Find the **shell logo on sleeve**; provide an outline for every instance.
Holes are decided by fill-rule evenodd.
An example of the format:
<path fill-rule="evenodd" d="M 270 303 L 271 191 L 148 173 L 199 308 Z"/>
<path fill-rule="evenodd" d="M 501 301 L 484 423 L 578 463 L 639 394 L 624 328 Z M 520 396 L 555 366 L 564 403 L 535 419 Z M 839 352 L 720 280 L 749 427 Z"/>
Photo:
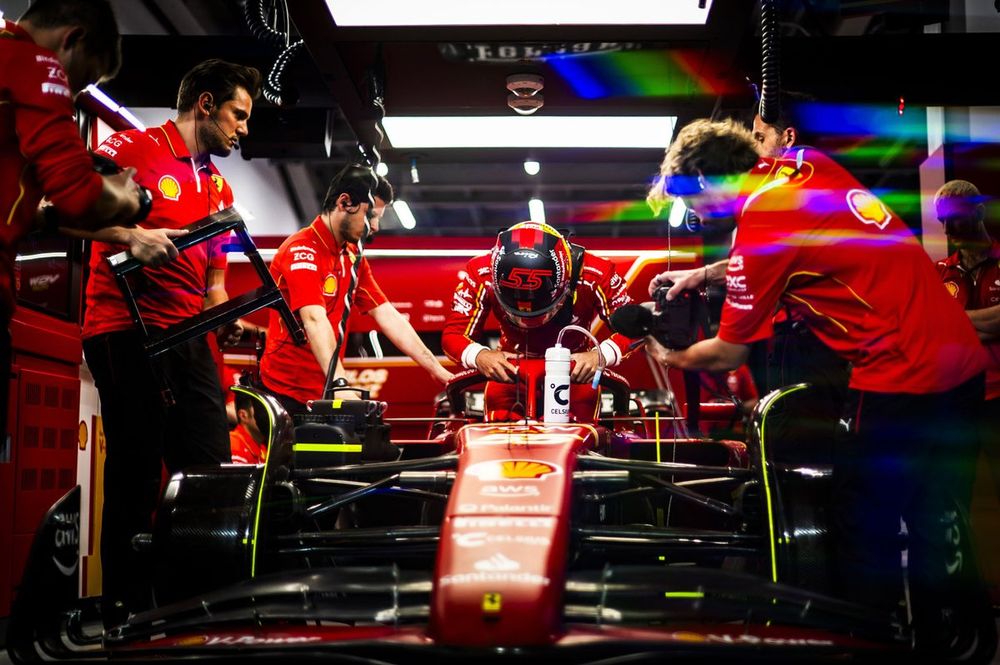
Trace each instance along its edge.
<path fill-rule="evenodd" d="M 892 216 L 881 201 L 867 190 L 853 189 L 847 192 L 846 201 L 852 214 L 865 224 L 871 224 L 876 226 L 881 230 L 885 228 L 891 220 Z"/>
<path fill-rule="evenodd" d="M 954 281 L 949 281 L 944 283 L 945 288 L 952 297 L 957 297 L 959 292 L 959 287 Z"/>
<path fill-rule="evenodd" d="M 323 285 L 323 291 L 324 295 L 331 296 L 336 294 L 338 282 L 337 278 L 332 274 L 328 274 L 324 280 Z"/>
<path fill-rule="evenodd" d="M 164 198 L 175 201 L 179 200 L 180 192 L 180 186 L 176 178 L 170 175 L 164 175 L 159 180 L 157 186 Z"/>

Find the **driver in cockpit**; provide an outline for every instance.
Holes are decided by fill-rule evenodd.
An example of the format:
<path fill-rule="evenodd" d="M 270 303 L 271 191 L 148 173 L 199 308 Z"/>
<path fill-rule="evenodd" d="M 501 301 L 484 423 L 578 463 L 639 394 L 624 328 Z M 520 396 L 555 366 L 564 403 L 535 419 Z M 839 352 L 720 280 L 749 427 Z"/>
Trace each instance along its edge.
<path fill-rule="evenodd" d="M 607 325 L 614 309 L 633 302 L 612 263 L 568 242 L 556 229 L 543 223 L 521 222 L 500 233 L 491 252 L 474 257 L 467 264 L 453 295 L 453 306 L 443 332 L 442 345 L 446 355 L 464 368 L 477 369 L 489 380 L 485 395 L 487 420 L 497 421 L 526 416 L 512 406 L 524 402 L 524 388 L 516 382 L 517 370 L 511 358 L 543 358 L 547 348 L 553 346 L 561 329 L 572 324 L 589 329 L 599 316 Z M 577 420 L 593 421 L 598 407 L 598 393 L 589 385 L 599 364 L 599 353 L 603 355 L 606 367 L 617 366 L 630 351 L 631 338 L 615 333 L 593 349 L 589 338 L 577 333 L 563 336 L 563 346 L 569 346 L 572 356 L 570 408 Z M 499 322 L 502 336 L 495 350 L 478 342 L 491 312 Z"/>

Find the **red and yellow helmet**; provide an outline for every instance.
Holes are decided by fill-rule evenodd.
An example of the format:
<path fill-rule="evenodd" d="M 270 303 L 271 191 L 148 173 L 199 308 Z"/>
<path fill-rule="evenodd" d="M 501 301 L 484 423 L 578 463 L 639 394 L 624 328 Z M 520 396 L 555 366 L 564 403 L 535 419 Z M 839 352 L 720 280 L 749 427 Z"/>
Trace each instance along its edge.
<path fill-rule="evenodd" d="M 552 319 L 569 294 L 572 270 L 572 258 L 569 244 L 558 231 L 544 223 L 522 222 L 500 233 L 492 252 L 491 271 L 495 295 L 500 306 L 516 325 L 526 328 L 538 327 Z"/>

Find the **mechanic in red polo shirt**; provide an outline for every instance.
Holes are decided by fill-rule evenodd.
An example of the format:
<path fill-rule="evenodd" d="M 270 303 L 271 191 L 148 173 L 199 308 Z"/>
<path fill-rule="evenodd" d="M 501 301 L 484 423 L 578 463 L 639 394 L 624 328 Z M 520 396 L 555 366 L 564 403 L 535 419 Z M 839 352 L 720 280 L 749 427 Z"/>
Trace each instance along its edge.
<path fill-rule="evenodd" d="M 138 188 L 131 169 L 114 176 L 98 176 L 85 148 L 74 117 L 73 96 L 89 84 L 114 76 L 120 66 L 120 39 L 114 14 L 107 0 L 35 0 L 17 23 L 0 19 L 0 133 L 0 376 L 9 376 L 10 342 L 8 327 L 16 304 L 14 268 L 18 242 L 32 227 L 43 195 L 56 207 L 62 225 L 92 228 L 129 222 L 139 211 Z M 8 380 L 0 380 L 0 437 L 6 437 Z"/>
<path fill-rule="evenodd" d="M 516 357 L 543 358 L 547 348 L 554 345 L 561 329 L 570 323 L 589 329 L 599 317 L 607 324 L 614 309 L 632 303 L 625 281 L 618 275 L 612 263 L 568 242 L 556 229 L 544 223 L 522 222 L 500 233 L 492 251 L 470 259 L 455 290 L 452 309 L 446 322 L 441 342 L 446 355 L 467 368 L 476 368 L 489 380 L 485 393 L 487 417 L 491 420 L 505 420 L 523 415 L 509 412 L 514 403 L 523 401 L 515 380 L 518 372 L 509 359 Z M 616 332 L 602 342 L 598 349 L 591 349 L 590 339 L 576 332 L 565 336 L 562 343 L 572 351 L 570 408 L 576 420 L 592 421 L 599 406 L 598 395 L 589 385 L 598 366 L 598 353 L 603 353 L 607 368 L 615 366 L 630 352 L 630 339 Z M 479 342 L 490 313 L 500 322 L 501 334 L 498 348 L 493 350 Z"/>
<path fill-rule="evenodd" d="M 291 414 L 304 413 L 308 401 L 322 398 L 328 370 L 339 341 L 337 337 L 351 280 L 352 265 L 356 265 L 357 279 L 351 306 L 351 314 L 368 314 L 392 343 L 443 384 L 453 377 L 420 339 L 410 323 L 388 301 L 375 280 L 366 257 L 358 258 L 358 242 L 378 232 L 379 220 L 394 194 L 390 184 L 367 167 L 347 164 L 332 180 L 325 197 L 322 211 L 309 226 L 292 235 L 283 242 L 272 260 L 270 270 L 284 297 L 301 321 L 308 339 L 308 346 L 296 347 L 282 319 L 271 311 L 265 349 L 261 362 L 261 380 Z M 340 344 L 336 375 L 342 375 L 341 365 L 346 345 Z"/>
<path fill-rule="evenodd" d="M 991 357 L 991 364 L 986 374 L 986 389 L 981 440 L 992 471 L 997 495 L 1000 496 L 1000 243 L 991 237 L 985 226 L 985 210 L 984 199 L 974 184 L 964 180 L 953 180 L 946 183 L 936 193 L 934 202 L 936 213 L 955 252 L 947 258 L 937 262 L 938 272 L 947 290 L 964 308 Z"/>
<path fill-rule="evenodd" d="M 241 391 L 235 390 L 235 406 L 237 425 L 230 433 L 230 444 L 232 463 L 237 464 L 262 464 L 266 461 L 268 449 L 266 435 L 270 428 L 267 421 L 267 415 L 258 411 L 254 406 L 254 400 Z"/>
<path fill-rule="evenodd" d="M 750 343 L 771 335 L 775 308 L 781 303 L 801 318 L 827 346 L 854 364 L 836 453 L 834 527 L 840 575 L 837 586 L 852 600 L 889 610 L 895 609 L 902 595 L 898 526 L 903 516 L 909 532 L 909 577 L 918 642 L 932 650 L 944 602 L 936 593 L 946 585 L 942 512 L 952 498 L 967 507 L 971 489 L 971 463 L 979 448 L 974 426 L 976 408 L 982 397 L 986 355 L 969 320 L 941 286 L 931 261 L 904 223 L 842 168 L 819 152 L 805 147 L 777 159 L 757 156 L 750 133 L 734 123 L 698 120 L 683 128 L 667 151 L 652 197 L 683 196 L 686 204 L 708 223 L 735 218 L 736 234 L 726 274 L 727 292 L 717 336 L 680 351 L 669 350 L 647 338 L 647 348 L 660 363 L 685 369 L 733 369 L 745 361 Z"/>
<path fill-rule="evenodd" d="M 229 430 L 218 372 L 205 336 L 171 348 L 156 358 L 156 371 L 171 390 L 176 404 L 166 407 L 160 394 L 161 384 L 144 352 L 142 335 L 135 327 L 105 257 L 121 250 L 132 230 L 115 227 L 93 233 L 83 332 L 85 357 L 99 391 L 107 448 L 104 475 L 104 506 L 101 547 L 106 625 L 114 624 L 147 604 L 146 587 L 149 572 L 130 544 L 134 534 L 149 531 L 160 488 L 162 463 L 171 474 L 192 465 L 230 462 Z M 224 236 L 195 245 L 179 255 L 170 240 L 185 226 L 233 204 L 233 193 L 210 159 L 230 155 L 239 138 L 247 135 L 247 123 L 261 82 L 258 70 L 219 60 L 208 60 L 190 69 L 179 85 L 176 120 L 145 130 L 131 130 L 111 135 L 97 150 L 120 165 L 136 167 L 138 181 L 154 193 L 152 213 L 140 228 L 150 239 L 152 262 L 162 266 L 143 270 L 132 285 L 143 321 L 153 330 L 168 328 L 226 300 Z"/>

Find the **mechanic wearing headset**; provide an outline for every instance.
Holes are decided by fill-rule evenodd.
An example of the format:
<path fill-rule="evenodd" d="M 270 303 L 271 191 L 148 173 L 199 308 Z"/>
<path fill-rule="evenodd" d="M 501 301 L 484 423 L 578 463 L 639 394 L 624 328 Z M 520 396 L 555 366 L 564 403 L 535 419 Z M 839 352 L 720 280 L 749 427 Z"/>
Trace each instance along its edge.
<path fill-rule="evenodd" d="M 489 381 L 485 394 L 487 417 L 491 420 L 505 420 L 511 416 L 510 409 L 518 399 L 519 389 L 515 386 L 516 368 L 508 360 L 517 357 L 542 358 L 547 348 L 555 344 L 558 333 L 565 325 L 574 324 L 589 329 L 599 316 L 607 325 L 612 311 L 632 302 L 623 279 L 618 275 L 612 263 L 568 242 L 558 231 L 544 223 L 521 222 L 500 233 L 492 252 L 472 258 L 462 273 L 453 297 L 453 306 L 443 331 L 442 346 L 447 356 L 464 367 L 478 369 Z M 598 353 L 603 353 L 608 368 L 617 365 L 629 351 L 630 339 L 616 333 L 601 343 L 599 349 L 586 350 L 591 346 L 590 339 L 578 333 L 566 333 L 562 342 L 572 350 L 571 411 L 578 420 L 592 420 L 598 407 L 597 393 L 588 386 L 598 366 Z M 493 350 L 478 342 L 491 312 L 500 323 L 501 333 L 499 348 Z"/>
<path fill-rule="evenodd" d="M 392 202 L 394 194 L 390 183 L 365 166 L 347 165 L 333 178 L 326 194 L 322 210 L 309 226 L 292 235 L 283 242 L 272 260 L 270 270 L 284 297 L 301 321 L 308 339 L 308 346 L 296 347 L 280 316 L 271 311 L 261 369 L 261 381 L 290 413 L 304 413 L 308 401 L 322 398 L 331 359 L 339 343 L 338 370 L 346 348 L 336 336 L 343 315 L 346 295 L 350 285 L 352 265 L 356 264 L 357 281 L 353 294 L 351 312 L 371 315 L 378 327 L 392 343 L 439 381 L 446 383 L 452 376 L 426 346 L 409 323 L 387 299 L 376 282 L 366 257 L 357 262 L 358 241 L 366 241 L 377 231 L 384 208 Z"/>
<path fill-rule="evenodd" d="M 114 227 L 84 236 L 93 238 L 83 331 L 85 356 L 98 388 L 107 446 L 104 476 L 104 506 L 101 549 L 104 591 L 104 621 L 111 626 L 145 606 L 148 573 L 130 544 L 134 534 L 149 531 L 160 488 L 162 462 L 171 474 L 191 465 L 230 462 L 229 430 L 218 372 L 206 339 L 201 337 L 170 349 L 157 358 L 157 369 L 176 400 L 174 406 L 164 406 L 161 384 L 147 359 L 141 333 L 136 329 L 105 257 L 129 245 L 133 253 L 157 268 L 145 269 L 133 287 L 143 321 L 154 330 L 177 324 L 228 299 L 224 287 L 226 261 L 223 235 L 191 247 L 180 255 L 170 239 L 183 234 L 182 227 L 233 204 L 233 193 L 212 162 L 211 156 L 226 157 L 247 133 L 247 123 L 261 83 L 258 70 L 219 60 L 207 60 L 192 68 L 179 83 L 176 120 L 145 130 L 131 130 L 111 135 L 97 151 L 120 165 L 137 168 L 137 180 L 154 194 L 152 213 L 141 228 Z M 228 344 L 239 337 L 239 324 L 229 324 L 218 333 Z"/>
<path fill-rule="evenodd" d="M 17 23 L 0 19 L 0 145 L 0 376 L 8 377 L 11 359 L 8 327 L 16 305 L 14 267 L 18 242 L 32 228 L 43 195 L 54 205 L 62 225 L 92 228 L 131 222 L 140 211 L 138 185 L 132 180 L 133 170 L 107 176 L 97 175 L 74 118 L 73 97 L 88 85 L 113 76 L 120 66 L 120 39 L 114 14 L 107 0 L 35 0 Z M 0 437 L 6 437 L 8 379 L 0 380 Z"/>
<path fill-rule="evenodd" d="M 750 344 L 771 335 L 774 309 L 780 302 L 802 318 L 825 344 L 854 364 L 835 460 L 833 520 L 839 575 L 837 585 L 851 600 L 893 611 L 902 595 L 898 529 L 903 516 L 909 531 L 909 576 L 918 645 L 932 652 L 937 646 L 945 571 L 942 511 L 951 498 L 968 507 L 971 483 L 967 462 L 976 458 L 978 443 L 973 424 L 982 393 L 986 355 L 971 324 L 940 284 L 931 261 L 905 224 L 839 166 L 820 152 L 805 147 L 778 159 L 758 157 L 751 134 L 734 123 L 698 120 L 683 128 L 665 154 L 653 199 L 678 196 L 706 222 L 734 219 L 738 228 L 726 272 L 727 295 L 717 336 L 675 352 L 647 337 L 647 350 L 662 364 L 687 369 L 732 369 L 745 362 Z"/>
<path fill-rule="evenodd" d="M 948 241 L 957 249 L 952 255 L 936 264 L 938 272 L 947 290 L 964 308 L 991 357 L 991 364 L 986 373 L 986 388 L 981 441 L 991 468 L 996 493 L 1000 498 L 1000 243 L 991 237 L 985 226 L 985 210 L 984 199 L 976 186 L 966 180 L 953 180 L 944 184 L 936 193 L 934 203 L 938 220 L 943 224 Z"/>

